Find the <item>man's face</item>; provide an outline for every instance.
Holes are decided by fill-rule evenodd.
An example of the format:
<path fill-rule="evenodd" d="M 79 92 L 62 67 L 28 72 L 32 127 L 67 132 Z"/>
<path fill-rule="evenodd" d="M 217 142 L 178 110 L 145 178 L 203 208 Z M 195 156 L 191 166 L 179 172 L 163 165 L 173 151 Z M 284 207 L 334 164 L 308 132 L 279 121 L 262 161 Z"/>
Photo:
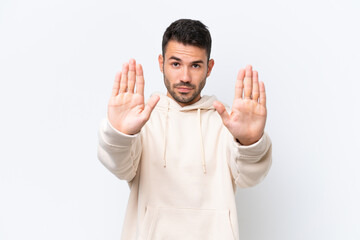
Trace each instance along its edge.
<path fill-rule="evenodd" d="M 167 89 L 167 96 L 173 99 L 182 106 L 186 106 L 197 102 L 201 97 L 200 93 L 205 85 L 206 79 L 210 74 L 215 61 L 212 59 L 208 61 L 206 50 L 192 45 L 185 45 L 176 41 L 172 40 L 168 42 L 165 53 L 165 56 L 159 55 L 159 62 L 160 68 L 164 76 L 164 82 Z"/>

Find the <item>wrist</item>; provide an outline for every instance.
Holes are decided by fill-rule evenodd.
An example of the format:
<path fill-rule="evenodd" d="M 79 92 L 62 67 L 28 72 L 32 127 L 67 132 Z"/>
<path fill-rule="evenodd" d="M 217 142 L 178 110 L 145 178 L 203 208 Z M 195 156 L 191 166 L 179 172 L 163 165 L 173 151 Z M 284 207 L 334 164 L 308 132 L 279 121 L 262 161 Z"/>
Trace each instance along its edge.
<path fill-rule="evenodd" d="M 249 138 L 241 138 L 235 137 L 236 140 L 240 145 L 247 146 L 251 145 L 259 141 L 263 135 L 263 132 L 260 136 Z"/>

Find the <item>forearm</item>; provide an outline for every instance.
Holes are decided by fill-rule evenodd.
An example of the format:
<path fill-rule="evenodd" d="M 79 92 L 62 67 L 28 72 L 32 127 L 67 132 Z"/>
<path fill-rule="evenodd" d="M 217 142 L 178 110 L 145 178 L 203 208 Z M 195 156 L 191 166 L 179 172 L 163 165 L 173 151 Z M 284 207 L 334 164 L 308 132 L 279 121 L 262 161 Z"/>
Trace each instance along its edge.
<path fill-rule="evenodd" d="M 108 120 L 105 118 L 101 123 L 99 130 L 98 135 L 99 142 L 97 152 L 98 158 L 107 169 L 120 179 L 124 180 L 131 181 L 136 174 L 137 169 L 141 153 L 141 143 L 139 134 L 135 135 L 126 135 L 121 133 L 111 126 Z"/>
<path fill-rule="evenodd" d="M 265 133 L 260 139 L 260 140 L 253 144 L 248 146 L 243 146 L 238 143 L 234 141 L 233 145 L 232 156 L 229 163 L 235 183 L 240 187 L 250 187 L 255 185 L 259 183 L 267 174 L 270 168 L 272 160 L 272 148 L 271 141 L 268 135 Z"/>

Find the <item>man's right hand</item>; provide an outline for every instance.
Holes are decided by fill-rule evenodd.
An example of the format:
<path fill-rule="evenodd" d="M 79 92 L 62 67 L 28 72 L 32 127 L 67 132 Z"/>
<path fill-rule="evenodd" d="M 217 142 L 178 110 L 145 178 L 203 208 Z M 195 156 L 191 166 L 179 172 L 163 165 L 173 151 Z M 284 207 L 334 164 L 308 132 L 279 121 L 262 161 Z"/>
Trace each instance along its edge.
<path fill-rule="evenodd" d="M 153 95 L 145 106 L 144 100 L 144 80 L 142 66 L 136 63 L 134 59 L 130 59 L 129 63 L 124 63 L 122 67 L 122 72 L 117 73 L 114 82 L 112 94 L 108 104 L 108 117 L 109 121 L 114 128 L 123 133 L 129 135 L 137 134 L 149 119 L 152 111 L 161 97 Z M 136 92 L 134 90 L 136 85 Z"/>

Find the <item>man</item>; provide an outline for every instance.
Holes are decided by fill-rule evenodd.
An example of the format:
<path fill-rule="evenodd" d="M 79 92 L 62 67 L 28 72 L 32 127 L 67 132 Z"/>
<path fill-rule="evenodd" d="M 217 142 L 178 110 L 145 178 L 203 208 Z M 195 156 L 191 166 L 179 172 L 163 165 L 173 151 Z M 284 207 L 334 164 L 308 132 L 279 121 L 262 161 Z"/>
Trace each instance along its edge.
<path fill-rule="evenodd" d="M 108 106 L 108 113 L 99 130 L 99 141 L 98 156 L 101 162 L 114 174 L 119 178 L 127 181 L 131 190 L 121 239 L 128 240 L 142 239 L 160 240 L 205 240 L 212 239 L 216 240 L 239 239 L 235 197 L 236 186 L 243 187 L 253 186 L 262 180 L 267 173 L 271 164 L 271 141 L 264 131 L 267 113 L 264 83 L 258 81 L 258 75 L 250 65 L 238 72 L 235 90 L 235 98 L 229 115 L 223 104 L 216 100 L 214 96 L 201 96 L 201 92 L 214 65 L 214 60 L 210 59 L 211 39 L 209 31 L 201 22 L 187 19 L 180 19 L 169 26 L 163 35 L 162 52 L 158 59 L 167 90 L 167 95 L 153 95 L 145 106 L 143 94 L 144 82 L 142 67 L 132 59 L 122 67 L 122 71 L 116 75 L 112 93 Z"/>

